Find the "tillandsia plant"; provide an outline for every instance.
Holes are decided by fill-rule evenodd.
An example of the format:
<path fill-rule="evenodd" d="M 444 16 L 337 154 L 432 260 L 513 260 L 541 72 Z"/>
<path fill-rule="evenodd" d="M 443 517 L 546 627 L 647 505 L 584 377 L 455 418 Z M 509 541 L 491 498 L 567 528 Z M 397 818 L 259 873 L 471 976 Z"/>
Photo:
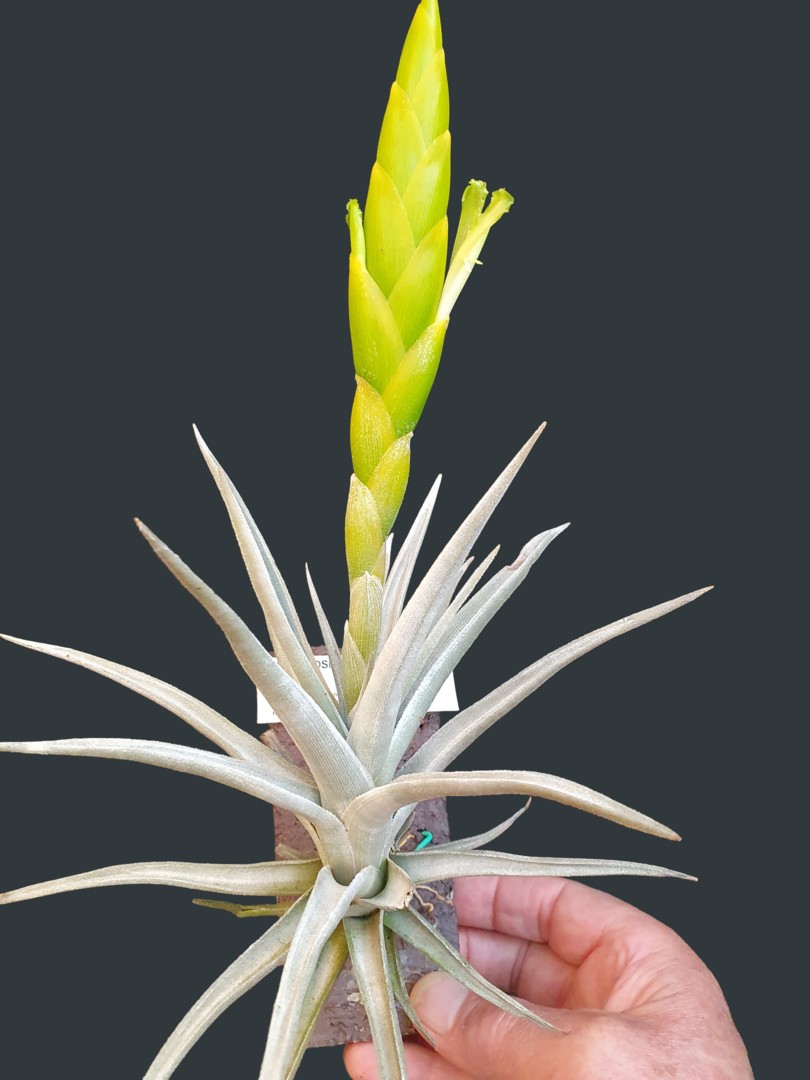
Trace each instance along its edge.
<path fill-rule="evenodd" d="M 251 906 L 207 899 L 200 902 L 244 914 L 279 918 L 203 993 L 168 1038 L 146 1074 L 147 1080 L 169 1077 L 207 1028 L 237 999 L 279 965 L 284 965 L 260 1073 L 261 1080 L 285 1080 L 296 1073 L 318 1013 L 349 956 L 367 1014 L 383 1079 L 405 1076 L 398 1005 L 421 1032 L 407 996 L 397 951 L 400 938 L 487 1000 L 537 1025 L 551 1026 L 476 973 L 422 914 L 414 892 L 426 882 L 468 875 L 687 875 L 633 862 L 515 856 L 482 848 L 505 831 L 518 814 L 482 834 L 407 853 L 400 846 L 416 804 L 438 796 L 516 794 L 553 800 L 663 838 L 678 839 L 665 825 L 575 782 L 533 771 L 445 771 L 478 737 L 560 670 L 595 647 L 697 598 L 703 589 L 622 619 L 552 651 L 452 718 L 402 765 L 402 760 L 437 689 L 565 525 L 531 538 L 514 561 L 483 582 L 494 553 L 465 581 L 471 549 L 543 430 L 535 432 L 468 515 L 413 591 L 410 584 L 438 490 L 434 484 L 394 559 L 389 536 L 407 481 L 411 437 L 436 372 L 451 310 L 495 221 L 510 207 L 510 197 L 473 182 L 464 194 L 457 234 L 447 267 L 447 204 L 449 181 L 448 95 L 437 2 L 422 0 L 411 25 L 387 108 L 365 209 L 350 202 L 350 323 L 358 385 L 351 425 L 353 472 L 345 524 L 351 605 L 343 645 L 339 647 L 310 580 L 313 603 L 336 678 L 336 693 L 324 681 L 286 585 L 245 503 L 198 433 L 199 446 L 226 506 L 249 576 L 265 617 L 270 643 L 261 642 L 234 611 L 143 523 L 138 527 L 157 556 L 218 624 L 249 678 L 270 703 L 306 762 L 305 770 L 184 691 L 136 670 L 76 650 L 11 638 L 6 639 L 95 671 L 168 709 L 212 741 L 223 754 L 145 740 L 91 738 L 0 744 L 2 751 L 127 759 L 204 777 L 291 812 L 312 836 L 316 857 L 236 865 L 167 862 L 118 865 L 0 894 L 2 904 L 105 885 L 164 884 L 191 890 L 256 898 Z"/>

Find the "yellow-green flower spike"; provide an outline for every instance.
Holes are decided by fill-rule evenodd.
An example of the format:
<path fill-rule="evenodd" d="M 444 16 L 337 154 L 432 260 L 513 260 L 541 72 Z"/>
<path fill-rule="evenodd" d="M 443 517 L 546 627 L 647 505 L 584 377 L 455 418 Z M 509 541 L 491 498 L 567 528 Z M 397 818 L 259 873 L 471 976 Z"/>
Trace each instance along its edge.
<path fill-rule="evenodd" d="M 379 636 L 380 601 L 367 582 L 359 589 L 358 579 L 371 575 L 382 585 L 385 561 L 381 551 L 402 503 L 409 473 L 411 434 L 422 413 L 438 367 L 451 309 L 479 254 L 491 226 L 509 207 L 512 197 L 497 191 L 486 210 L 487 189 L 483 183 L 473 180 L 464 195 L 458 231 L 447 276 L 448 228 L 447 213 L 450 179 L 449 97 L 438 0 L 421 0 L 410 26 L 383 120 L 364 213 L 355 199 L 347 207 L 351 246 L 349 277 L 349 318 L 357 385 L 350 430 L 353 471 L 346 520 L 346 544 L 351 590 L 348 630 L 343 650 L 356 692 L 346 695 L 351 709 L 376 649 Z"/>

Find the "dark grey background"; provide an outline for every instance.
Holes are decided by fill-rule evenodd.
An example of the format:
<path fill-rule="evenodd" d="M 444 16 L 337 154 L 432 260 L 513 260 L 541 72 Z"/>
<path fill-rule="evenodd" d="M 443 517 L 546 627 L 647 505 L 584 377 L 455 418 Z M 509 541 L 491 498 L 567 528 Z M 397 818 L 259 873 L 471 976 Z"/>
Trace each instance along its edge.
<path fill-rule="evenodd" d="M 550 427 L 476 551 L 501 541 L 510 559 L 530 535 L 567 520 L 574 522 L 458 670 L 458 694 L 466 705 L 539 655 L 596 626 L 709 582 L 718 586 L 708 598 L 589 656 L 542 689 L 465 756 L 464 766 L 538 767 L 594 786 L 673 825 L 685 838 L 678 848 L 560 808 L 536 803 L 502 844 L 515 852 L 637 858 L 695 872 L 701 883 L 609 881 L 607 887 L 677 928 L 718 975 L 758 1069 L 775 1059 L 768 1030 L 780 954 L 764 927 L 778 832 L 761 806 L 782 796 L 773 753 L 783 696 L 764 545 L 781 544 L 776 518 L 782 462 L 791 455 L 782 360 L 794 359 L 779 313 L 766 313 L 762 291 L 781 270 L 774 225 L 794 143 L 783 119 L 794 77 L 781 57 L 793 32 L 774 8 L 717 4 L 480 5 L 445 2 L 454 142 L 453 214 L 470 175 L 516 194 L 455 312 L 437 384 L 415 438 L 406 523 L 438 470 L 446 475 L 428 546 L 432 554 L 540 419 Z M 251 505 L 312 629 L 302 570 L 308 559 L 335 626 L 345 617 L 342 517 L 349 472 L 347 429 L 353 385 L 345 306 L 345 200 L 364 196 L 380 118 L 412 5 L 25 5 L 7 22 L 10 122 L 6 135 L 4 393 L 0 437 L 3 484 L 2 630 L 99 653 L 176 682 L 250 728 L 253 692 L 212 624 L 155 561 L 129 521 L 137 513 L 257 626 L 259 622 L 219 500 L 190 435 L 195 420 Z M 139 1077 L 185 1008 L 257 933 L 258 926 L 192 907 L 184 891 L 119 889 L 78 894 L 1 909 L 3 1055 L 9 1076 Z M 200 781 L 130 764 L 4 757 L 0 760 L 1 888 L 122 861 L 161 858 L 237 861 L 270 857 L 270 808 Z M 171 715 L 81 670 L 2 645 L 3 739 L 124 735 L 200 743 Z M 177 1072 L 178 1077 L 256 1076 L 273 996 L 272 978 L 226 1014 Z M 455 834 L 479 830 L 511 811 L 517 800 L 459 800 L 451 809 Z M 339 1056 L 321 1051 L 306 1058 L 302 1076 L 340 1075 Z"/>

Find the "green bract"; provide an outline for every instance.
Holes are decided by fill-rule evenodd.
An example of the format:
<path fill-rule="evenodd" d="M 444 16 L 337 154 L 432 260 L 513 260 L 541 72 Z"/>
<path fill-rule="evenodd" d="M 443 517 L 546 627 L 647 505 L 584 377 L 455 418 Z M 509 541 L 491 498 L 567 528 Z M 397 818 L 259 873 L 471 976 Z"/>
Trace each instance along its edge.
<path fill-rule="evenodd" d="M 269 642 L 259 640 L 236 613 L 145 525 L 137 523 L 154 553 L 215 620 L 248 676 L 271 705 L 307 763 L 303 770 L 189 694 L 144 673 L 72 649 L 6 638 L 96 672 L 165 707 L 207 737 L 221 753 L 147 740 L 93 739 L 0 743 L 0 751 L 124 759 L 204 777 L 289 811 L 308 829 L 317 857 L 237 866 L 175 862 L 119 865 L 0 894 L 0 904 L 111 884 L 164 884 L 197 891 L 257 897 L 255 906 L 220 900 L 197 901 L 242 916 L 281 916 L 209 988 L 179 1023 L 149 1069 L 146 1080 L 167 1078 L 216 1017 L 273 969 L 284 964 L 260 1080 L 289 1080 L 296 1072 L 316 1017 L 349 956 L 369 1019 L 382 1080 L 405 1076 L 397 1001 L 417 1027 L 399 966 L 395 934 L 488 1001 L 541 1026 L 550 1026 L 475 972 L 411 903 L 416 888 L 433 880 L 470 875 L 687 875 L 639 863 L 517 856 L 480 849 L 502 834 L 519 814 L 481 834 L 405 854 L 398 846 L 416 804 L 438 796 L 511 794 L 550 799 L 663 838 L 678 837 L 653 819 L 573 781 L 534 771 L 445 771 L 469 745 L 558 671 L 602 643 L 690 602 L 704 589 L 622 619 L 558 648 L 452 718 L 403 765 L 399 764 L 438 688 L 565 525 L 535 535 L 509 564 L 484 580 L 496 550 L 465 580 L 473 546 L 543 429 L 533 435 L 476 504 L 415 589 L 411 579 L 439 488 L 435 483 L 395 556 L 386 538 L 401 503 L 408 472 L 409 440 L 433 380 L 451 310 L 493 223 L 509 208 L 510 196 L 496 192 L 487 208 L 485 185 L 473 181 L 465 193 L 458 233 L 445 277 L 449 151 L 447 91 L 437 5 L 423 0 L 409 32 L 384 122 L 364 216 L 351 204 L 350 316 L 358 385 L 350 430 L 354 465 L 345 532 L 351 581 L 349 624 L 341 650 L 309 579 L 311 595 L 336 681 L 335 694 L 324 681 L 281 573 L 242 498 L 199 435 L 198 443 L 227 509 L 249 577 L 266 619 Z"/>
<path fill-rule="evenodd" d="M 435 0 L 423 0 L 416 12 L 406 40 L 384 118 L 363 217 L 356 199 L 347 205 L 351 247 L 349 278 L 349 316 L 357 386 L 351 421 L 352 476 L 346 515 L 346 546 L 351 592 L 348 626 L 344 635 L 345 699 L 350 708 L 356 702 L 373 661 L 379 637 L 380 593 L 385 574 L 384 544 L 402 503 L 409 474 L 411 433 L 418 422 L 436 374 L 452 308 L 479 255 L 491 227 L 508 210 L 513 198 L 503 191 L 495 192 L 486 211 L 487 188 L 481 181 L 471 181 L 463 197 L 460 221 L 447 275 L 448 224 L 447 213 L 450 178 L 449 98 L 438 6 Z"/>

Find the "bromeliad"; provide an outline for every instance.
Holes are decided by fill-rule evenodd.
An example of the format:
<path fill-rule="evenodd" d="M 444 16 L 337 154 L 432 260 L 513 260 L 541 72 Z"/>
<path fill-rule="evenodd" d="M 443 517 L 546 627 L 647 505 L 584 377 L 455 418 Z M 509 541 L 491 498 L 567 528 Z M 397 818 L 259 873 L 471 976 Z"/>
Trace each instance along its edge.
<path fill-rule="evenodd" d="M 527 542 L 514 561 L 484 581 L 495 551 L 464 581 L 474 544 L 543 430 L 535 432 L 489 488 L 411 592 L 414 569 L 437 495 L 434 484 L 394 559 L 389 538 L 407 483 L 411 437 L 435 375 L 452 309 L 493 224 L 509 209 L 511 197 L 474 182 L 465 191 L 455 242 L 446 268 L 449 167 L 448 94 L 436 0 L 422 0 L 410 28 L 384 120 L 365 208 L 349 203 L 351 332 L 358 386 L 351 421 L 352 475 L 346 520 L 346 547 L 350 581 L 349 620 L 340 647 L 310 581 L 311 595 L 337 684 L 334 694 L 324 680 L 277 565 L 239 493 L 198 433 L 199 446 L 227 509 L 247 570 L 266 619 L 270 645 L 258 639 L 235 612 L 144 524 L 137 524 L 155 554 L 218 624 L 248 676 L 269 702 L 307 763 L 303 770 L 189 694 L 142 672 L 68 648 L 6 638 L 25 647 L 64 659 L 118 682 L 171 711 L 213 742 L 221 753 L 138 739 L 81 739 L 0 744 L 1 751 L 124 759 L 201 776 L 292 812 L 313 838 L 316 857 L 243 865 L 153 862 L 109 867 L 3 893 L 0 904 L 106 885 L 165 884 L 184 889 L 257 898 L 257 904 L 199 901 L 241 916 L 279 917 L 211 986 L 181 1020 L 151 1065 L 146 1080 L 167 1079 L 218 1015 L 275 968 L 284 965 L 261 1070 L 261 1080 L 287 1080 L 295 1074 L 316 1017 L 349 955 L 376 1045 L 380 1076 L 387 1080 L 405 1076 L 398 1004 L 417 1026 L 400 970 L 395 938 L 402 938 L 487 1000 L 538 1025 L 547 1023 L 479 975 L 421 914 L 414 893 L 428 882 L 467 875 L 687 875 L 633 862 L 517 856 L 481 848 L 501 835 L 522 811 L 480 835 L 436 845 L 427 834 L 410 853 L 400 846 L 416 803 L 440 796 L 517 794 L 554 800 L 662 838 L 677 839 L 674 832 L 649 817 L 578 783 L 531 770 L 446 771 L 468 746 L 561 669 L 593 648 L 694 600 L 704 589 L 621 619 L 551 652 L 452 718 L 403 765 L 399 764 L 436 692 L 492 618 L 565 526 L 544 531 Z"/>

